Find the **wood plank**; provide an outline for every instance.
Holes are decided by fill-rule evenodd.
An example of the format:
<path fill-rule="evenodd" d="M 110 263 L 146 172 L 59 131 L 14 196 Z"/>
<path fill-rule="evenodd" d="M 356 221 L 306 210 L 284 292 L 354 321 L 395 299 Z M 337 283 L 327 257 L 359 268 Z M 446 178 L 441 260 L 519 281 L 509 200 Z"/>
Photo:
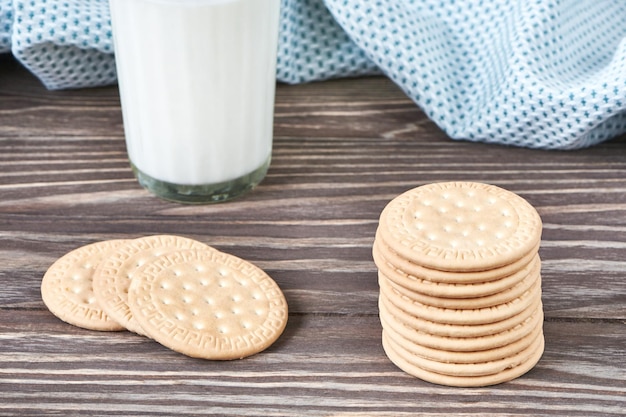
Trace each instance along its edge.
<path fill-rule="evenodd" d="M 121 412 L 158 415 L 167 414 L 312 416 L 329 415 L 458 415 L 467 411 L 485 416 L 519 415 L 620 416 L 626 406 L 626 374 L 614 361 L 615 353 L 623 347 L 623 325 L 607 324 L 601 328 L 593 323 L 546 322 L 547 348 L 539 364 L 524 377 L 503 385 L 472 389 L 452 389 L 427 383 L 405 374 L 388 361 L 380 345 L 380 325 L 377 318 L 334 315 L 291 315 L 289 326 L 278 342 L 267 351 L 243 361 L 215 362 L 190 359 L 170 351 L 143 337 L 127 333 L 103 333 L 84 331 L 62 323 L 43 311 L 23 311 L 28 320 L 3 321 L 0 328 L 3 339 L 3 352 L 0 358 L 0 391 L 15 410 L 26 411 L 40 415 L 53 415 L 79 409 L 90 410 L 95 415 L 117 415 Z"/>

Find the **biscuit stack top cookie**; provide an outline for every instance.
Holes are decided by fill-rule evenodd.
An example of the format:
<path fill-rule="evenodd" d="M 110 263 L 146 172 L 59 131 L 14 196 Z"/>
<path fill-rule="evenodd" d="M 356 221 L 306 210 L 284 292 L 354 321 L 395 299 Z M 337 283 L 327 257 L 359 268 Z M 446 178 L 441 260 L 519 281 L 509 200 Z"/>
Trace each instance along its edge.
<path fill-rule="evenodd" d="M 513 193 L 493 185 L 467 182 L 447 182 L 430 184 L 410 190 L 392 200 L 382 211 L 373 249 L 373 256 L 379 272 L 380 294 L 380 316 L 383 327 L 383 345 L 389 358 L 403 370 L 426 381 L 453 386 L 483 386 L 503 382 L 522 375 L 535 365 L 543 352 L 543 343 L 539 247 L 542 228 L 541 220 L 536 210 L 524 199 Z"/>

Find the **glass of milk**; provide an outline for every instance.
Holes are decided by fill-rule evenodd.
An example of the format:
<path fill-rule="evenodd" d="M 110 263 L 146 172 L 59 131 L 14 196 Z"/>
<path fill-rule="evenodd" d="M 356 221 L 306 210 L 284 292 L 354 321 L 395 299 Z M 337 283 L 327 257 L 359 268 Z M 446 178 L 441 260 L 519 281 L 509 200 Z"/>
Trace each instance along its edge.
<path fill-rule="evenodd" d="M 264 178 L 270 163 L 272 148 L 277 43 L 278 39 L 280 0 L 110 0 L 110 6 L 119 85 L 127 149 L 132 168 L 140 184 L 161 198 L 186 203 L 207 203 L 228 200 L 250 190 Z"/>

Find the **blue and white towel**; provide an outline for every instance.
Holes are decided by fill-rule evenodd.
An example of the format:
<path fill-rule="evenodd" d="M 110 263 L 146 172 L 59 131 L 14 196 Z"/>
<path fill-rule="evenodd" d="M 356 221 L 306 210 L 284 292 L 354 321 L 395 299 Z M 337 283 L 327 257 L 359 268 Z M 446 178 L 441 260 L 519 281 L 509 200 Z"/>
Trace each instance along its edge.
<path fill-rule="evenodd" d="M 450 138 L 546 149 L 570 149 L 587 147 L 626 133 L 626 0 L 282 0 L 280 36 L 276 77 L 280 82 L 295 83 L 379 73 L 387 74 Z M 108 0 L 0 0 L 0 52 L 11 52 L 50 89 L 76 88 L 114 84 L 116 79 Z"/>

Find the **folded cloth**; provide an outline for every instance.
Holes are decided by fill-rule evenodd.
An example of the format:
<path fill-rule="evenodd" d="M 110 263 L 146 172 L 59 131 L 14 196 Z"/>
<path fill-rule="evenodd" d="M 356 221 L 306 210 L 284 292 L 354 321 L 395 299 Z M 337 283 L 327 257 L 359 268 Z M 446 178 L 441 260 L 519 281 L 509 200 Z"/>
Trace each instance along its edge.
<path fill-rule="evenodd" d="M 13 23 L 13 13 L 12 0 L 0 0 L 0 53 L 10 52 L 11 48 L 11 34 Z"/>
<path fill-rule="evenodd" d="M 352 38 L 384 72 L 393 79 L 450 137 L 538 148 L 565 149 L 587 147 L 626 132 L 626 2 L 622 0 L 397 0 L 377 1 L 374 5 L 357 0 L 326 0 L 327 4 L 337 20 Z"/>
<path fill-rule="evenodd" d="M 12 27 L 11 48 L 14 55 L 50 89 L 60 89 L 98 86 L 116 83 L 116 75 L 108 4 L 108 0 L 38 0 L 16 1 L 0 0 L 7 4 L 0 11 L 7 9 L 7 15 L 12 12 L 13 23 Z"/>
<path fill-rule="evenodd" d="M 382 72 L 395 82 L 451 138 L 537 148 L 570 149 L 591 146 L 626 132 L 626 2 L 621 0 L 323 0 L 282 0 L 277 71 L 278 82 L 298 83 L 341 77 L 352 77 Z M 113 84 L 116 80 L 108 0 L 0 0 L 0 52 L 10 51 L 50 89 L 76 88 Z"/>

